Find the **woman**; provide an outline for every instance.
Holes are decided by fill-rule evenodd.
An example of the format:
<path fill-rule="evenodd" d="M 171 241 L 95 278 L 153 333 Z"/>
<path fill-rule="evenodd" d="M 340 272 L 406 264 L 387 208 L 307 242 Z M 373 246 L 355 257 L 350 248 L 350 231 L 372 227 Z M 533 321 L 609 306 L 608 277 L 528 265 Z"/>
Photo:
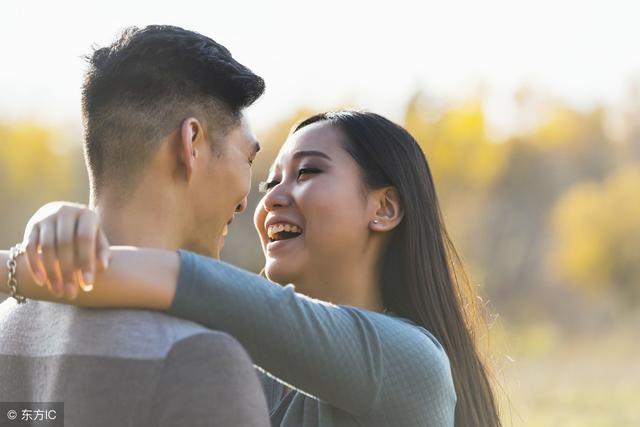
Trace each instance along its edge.
<path fill-rule="evenodd" d="M 109 271 L 96 277 L 95 289 L 73 303 L 104 307 L 123 306 L 161 310 L 232 334 L 246 349 L 255 363 L 277 379 L 265 378 L 274 424 L 283 426 L 318 425 L 416 426 L 420 425 L 495 426 L 500 424 L 487 373 L 474 344 L 475 299 L 469 286 L 460 287 L 452 263 L 458 261 L 444 227 L 428 165 L 420 147 L 407 131 L 376 114 L 349 111 L 316 115 L 298 125 L 283 146 L 262 190 L 266 193 L 257 208 L 254 219 L 266 258 L 265 272 L 270 281 L 223 263 L 187 252 L 114 250 Z M 272 282 L 296 284 L 282 287 Z M 24 273 L 19 280 L 29 281 Z"/>

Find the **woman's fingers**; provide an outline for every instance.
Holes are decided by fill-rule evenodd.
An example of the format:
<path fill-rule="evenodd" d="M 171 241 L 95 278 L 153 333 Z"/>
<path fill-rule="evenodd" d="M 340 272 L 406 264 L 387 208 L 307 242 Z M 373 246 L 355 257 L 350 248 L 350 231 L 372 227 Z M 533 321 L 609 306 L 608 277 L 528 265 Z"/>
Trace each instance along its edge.
<path fill-rule="evenodd" d="M 58 263 L 62 276 L 66 298 L 74 299 L 77 294 L 79 285 L 76 280 L 75 251 L 75 237 L 77 214 L 70 212 L 61 212 L 57 217 L 56 226 L 56 250 Z"/>
<path fill-rule="evenodd" d="M 25 249 L 27 257 L 29 269 L 37 285 L 43 287 L 46 281 L 44 276 L 46 276 L 38 250 L 40 234 L 40 227 L 36 225 L 36 226 L 32 228 L 28 236 L 27 236 Z"/>
<path fill-rule="evenodd" d="M 81 286 L 85 291 L 92 286 L 95 275 L 96 258 L 98 253 L 97 239 L 97 235 L 99 231 L 97 218 L 94 212 L 89 210 L 85 210 L 79 215 L 75 238 L 76 256 L 76 268 L 80 273 L 82 277 Z"/>
<path fill-rule="evenodd" d="M 99 258 L 101 271 L 106 271 L 108 267 L 110 261 L 111 255 L 110 244 L 104 232 L 99 227 L 97 237 L 97 245 L 96 250 L 99 255 Z"/>
<path fill-rule="evenodd" d="M 48 286 L 52 293 L 59 297 L 64 294 L 63 283 L 62 276 L 57 265 L 56 244 L 56 222 L 54 217 L 52 219 L 42 222 L 40 226 L 40 245 L 42 253 L 41 256 L 42 263 L 46 274 L 46 279 Z"/>
<path fill-rule="evenodd" d="M 43 206 L 30 220 L 27 226 L 25 238 L 29 266 L 37 284 L 46 283 L 50 291 L 58 297 L 65 295 L 72 300 L 77 296 L 79 287 L 86 291 L 91 289 L 96 269 L 96 257 L 100 268 L 105 269 L 110 255 L 109 243 L 100 229 L 96 214 L 82 205 L 64 202 L 55 202 Z"/>

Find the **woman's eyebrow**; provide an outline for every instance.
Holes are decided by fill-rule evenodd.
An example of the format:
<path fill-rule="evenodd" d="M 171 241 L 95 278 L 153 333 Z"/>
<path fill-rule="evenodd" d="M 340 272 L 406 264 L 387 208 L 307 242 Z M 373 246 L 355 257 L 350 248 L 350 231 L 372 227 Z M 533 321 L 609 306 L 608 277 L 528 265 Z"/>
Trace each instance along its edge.
<path fill-rule="evenodd" d="M 326 154 L 320 151 L 308 150 L 304 150 L 296 152 L 291 156 L 292 160 L 299 160 L 305 157 L 314 156 L 323 158 L 332 161 L 332 159 Z M 268 176 L 274 173 L 278 167 L 278 163 L 274 162 L 269 169 Z"/>
<path fill-rule="evenodd" d="M 297 160 L 304 157 L 314 156 L 324 158 L 330 161 L 332 161 L 332 159 L 326 154 L 320 151 L 307 150 L 305 151 L 299 151 L 293 154 L 292 159 L 296 159 Z"/>

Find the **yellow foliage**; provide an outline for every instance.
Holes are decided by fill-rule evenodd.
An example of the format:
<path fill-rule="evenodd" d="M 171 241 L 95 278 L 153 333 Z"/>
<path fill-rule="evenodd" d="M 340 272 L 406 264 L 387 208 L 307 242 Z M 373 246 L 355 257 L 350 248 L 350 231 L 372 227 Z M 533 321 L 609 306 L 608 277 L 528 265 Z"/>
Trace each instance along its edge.
<path fill-rule="evenodd" d="M 69 188 L 71 184 L 71 177 L 69 167 L 70 161 L 69 157 L 54 151 L 53 147 L 56 142 L 57 135 L 51 130 L 31 123 L 19 123 L 14 125 L 0 125 L 0 172 L 12 191 L 32 191 L 45 188 L 63 190 Z"/>
<path fill-rule="evenodd" d="M 640 163 L 620 168 L 602 184 L 579 184 L 559 200 L 551 215 L 554 235 L 554 246 L 548 257 L 549 265 L 562 277 L 577 285 L 584 286 L 592 289 L 613 286 L 631 298 L 638 298 L 638 281 L 640 277 Z"/>
<path fill-rule="evenodd" d="M 419 99 L 415 98 L 406 109 L 405 126 L 414 135 L 425 152 L 436 183 L 445 188 L 454 187 L 462 187 L 472 190 L 487 188 L 503 169 L 506 157 L 504 147 L 489 140 L 486 130 L 486 122 L 481 103 L 475 100 L 444 112 L 436 117 L 430 117 L 429 113 L 419 104 Z"/>
<path fill-rule="evenodd" d="M 575 111 L 570 110 L 562 107 L 555 107 L 551 113 L 549 119 L 534 132 L 535 140 L 537 146 L 550 150 L 572 143 L 578 139 L 580 132 L 580 123 Z"/>
<path fill-rule="evenodd" d="M 553 104 L 547 108 L 547 119 L 531 133 L 529 141 L 549 155 L 562 150 L 574 151 L 589 150 L 589 144 L 593 144 L 602 139 L 604 114 L 603 110 L 599 108 L 589 112 L 580 112 L 562 104 Z"/>

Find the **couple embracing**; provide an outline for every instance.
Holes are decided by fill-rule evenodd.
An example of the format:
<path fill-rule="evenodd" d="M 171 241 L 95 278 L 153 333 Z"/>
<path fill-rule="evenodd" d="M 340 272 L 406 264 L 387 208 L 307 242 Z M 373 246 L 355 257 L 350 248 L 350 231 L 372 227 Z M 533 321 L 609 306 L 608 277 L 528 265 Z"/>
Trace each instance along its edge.
<path fill-rule="evenodd" d="M 64 401 L 67 425 L 380 426 L 500 426 L 489 374 L 474 340 L 475 298 L 470 287 L 454 273 L 456 255 L 445 229 L 429 167 L 420 146 L 406 130 L 377 114 L 357 111 L 330 112 L 309 117 L 291 130 L 260 189 L 264 194 L 253 215 L 265 257 L 264 278 L 218 260 L 230 222 L 246 208 L 251 179 L 251 165 L 260 148 L 243 111 L 264 93 L 264 80 L 236 61 L 225 47 L 200 34 L 168 25 L 126 29 L 116 42 L 91 54 L 82 93 L 86 161 L 91 183 L 91 208 L 63 202 L 46 205 L 28 222 L 24 243 L 1 253 L 3 290 L 15 297 L 0 304 L 0 401 Z"/>

